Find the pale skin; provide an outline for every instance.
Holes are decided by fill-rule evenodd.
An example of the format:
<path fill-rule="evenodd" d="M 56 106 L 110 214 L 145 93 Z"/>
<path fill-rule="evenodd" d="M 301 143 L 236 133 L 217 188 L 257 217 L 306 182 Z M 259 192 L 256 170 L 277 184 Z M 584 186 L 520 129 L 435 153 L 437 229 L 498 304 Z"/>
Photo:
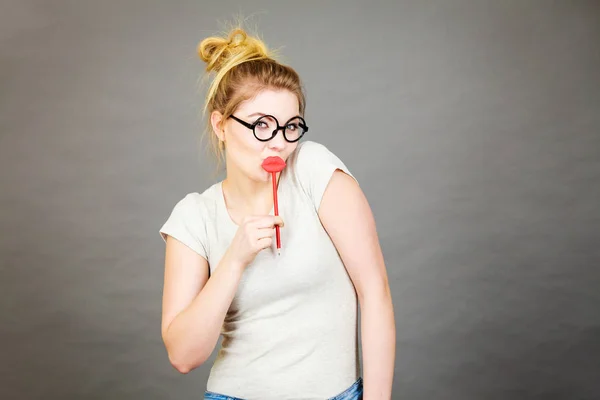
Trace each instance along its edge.
<path fill-rule="evenodd" d="M 285 141 L 281 131 L 270 142 L 257 141 L 249 129 L 230 119 L 224 120 L 218 111 L 211 113 L 211 124 L 217 137 L 226 143 L 227 159 L 227 176 L 222 185 L 229 214 L 239 228 L 229 248 L 208 280 L 208 261 L 169 235 L 166 245 L 162 324 L 162 336 L 172 365 L 180 372 L 187 373 L 206 362 L 217 344 L 223 322 L 245 268 L 254 258 L 257 253 L 273 244 L 275 223 L 284 227 L 281 218 L 268 215 L 273 205 L 272 188 L 269 174 L 261 168 L 262 160 L 270 156 L 278 156 L 286 160 L 298 144 Z M 361 323 L 364 385 L 364 400 L 390 399 L 395 359 L 395 326 L 391 296 L 386 270 L 371 209 L 357 182 L 338 169 L 333 175 L 324 194 L 318 213 L 323 225 L 338 250 L 356 290 L 361 310 Z M 298 100 L 294 94 L 286 91 L 265 90 L 240 105 L 233 115 L 251 123 L 259 117 L 260 113 L 273 115 L 282 123 L 299 114 Z"/>

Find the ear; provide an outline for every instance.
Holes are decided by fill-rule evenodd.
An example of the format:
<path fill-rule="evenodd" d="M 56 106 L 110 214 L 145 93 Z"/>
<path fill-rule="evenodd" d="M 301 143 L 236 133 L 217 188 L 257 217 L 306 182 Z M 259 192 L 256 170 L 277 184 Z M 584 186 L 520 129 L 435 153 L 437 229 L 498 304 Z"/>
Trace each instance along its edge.
<path fill-rule="evenodd" d="M 221 141 L 224 141 L 225 137 L 224 138 L 223 123 L 224 123 L 223 119 L 223 115 L 218 111 L 213 111 L 210 116 L 210 120 L 213 131 L 218 137 Z"/>

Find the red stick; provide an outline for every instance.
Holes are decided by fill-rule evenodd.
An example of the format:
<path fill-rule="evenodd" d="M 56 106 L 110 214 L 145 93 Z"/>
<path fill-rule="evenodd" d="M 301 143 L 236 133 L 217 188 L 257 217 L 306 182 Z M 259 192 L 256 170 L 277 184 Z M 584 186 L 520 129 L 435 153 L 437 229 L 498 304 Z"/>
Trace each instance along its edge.
<path fill-rule="evenodd" d="M 277 185 L 276 172 L 272 172 L 273 191 L 274 203 L 274 215 L 279 217 L 278 206 L 277 189 Z M 281 248 L 280 229 L 280 225 L 276 225 L 275 227 L 276 231 L 276 235 L 277 247 L 279 250 Z"/>
<path fill-rule="evenodd" d="M 285 168 L 286 164 L 284 160 L 279 157 L 268 157 L 263 161 L 262 166 L 264 170 L 272 174 L 273 195 L 274 201 L 274 212 L 275 216 L 279 216 L 277 194 L 277 184 L 276 173 L 281 171 Z M 280 229 L 279 225 L 275 225 L 276 233 L 277 249 L 281 249 Z M 277 254 L 280 254 L 279 250 Z"/>

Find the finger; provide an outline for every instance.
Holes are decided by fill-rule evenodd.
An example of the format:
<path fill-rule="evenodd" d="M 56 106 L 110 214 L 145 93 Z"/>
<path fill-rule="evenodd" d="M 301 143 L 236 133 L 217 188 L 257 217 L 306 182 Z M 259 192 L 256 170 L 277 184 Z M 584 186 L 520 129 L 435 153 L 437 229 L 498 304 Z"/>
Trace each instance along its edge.
<path fill-rule="evenodd" d="M 276 233 L 276 230 L 272 227 L 269 227 L 265 228 L 261 228 L 257 229 L 256 239 L 260 239 L 274 237 Z"/>
<path fill-rule="evenodd" d="M 263 250 L 272 246 L 273 241 L 272 237 L 266 237 L 258 240 L 257 242 L 260 248 Z"/>
<path fill-rule="evenodd" d="M 274 228 L 275 225 L 280 225 L 278 226 L 283 227 L 285 225 L 282 218 L 279 216 L 267 216 L 252 222 L 255 226 L 255 227 L 260 229 L 265 228 Z"/>
<path fill-rule="evenodd" d="M 242 223 L 252 223 L 261 219 L 262 217 L 260 216 L 250 215 L 243 217 Z"/>

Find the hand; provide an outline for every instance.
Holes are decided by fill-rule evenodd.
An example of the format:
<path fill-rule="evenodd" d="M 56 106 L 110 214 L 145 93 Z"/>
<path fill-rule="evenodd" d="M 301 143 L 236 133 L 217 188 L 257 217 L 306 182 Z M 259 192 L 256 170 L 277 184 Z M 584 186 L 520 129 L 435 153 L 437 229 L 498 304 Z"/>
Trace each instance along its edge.
<path fill-rule="evenodd" d="M 284 226 L 284 222 L 280 216 L 266 215 L 268 216 L 249 216 L 244 218 L 235 235 L 227 251 L 229 257 L 235 261 L 241 263 L 244 268 L 253 261 L 258 253 L 263 250 L 270 247 L 273 243 L 275 232 L 275 225 Z"/>

